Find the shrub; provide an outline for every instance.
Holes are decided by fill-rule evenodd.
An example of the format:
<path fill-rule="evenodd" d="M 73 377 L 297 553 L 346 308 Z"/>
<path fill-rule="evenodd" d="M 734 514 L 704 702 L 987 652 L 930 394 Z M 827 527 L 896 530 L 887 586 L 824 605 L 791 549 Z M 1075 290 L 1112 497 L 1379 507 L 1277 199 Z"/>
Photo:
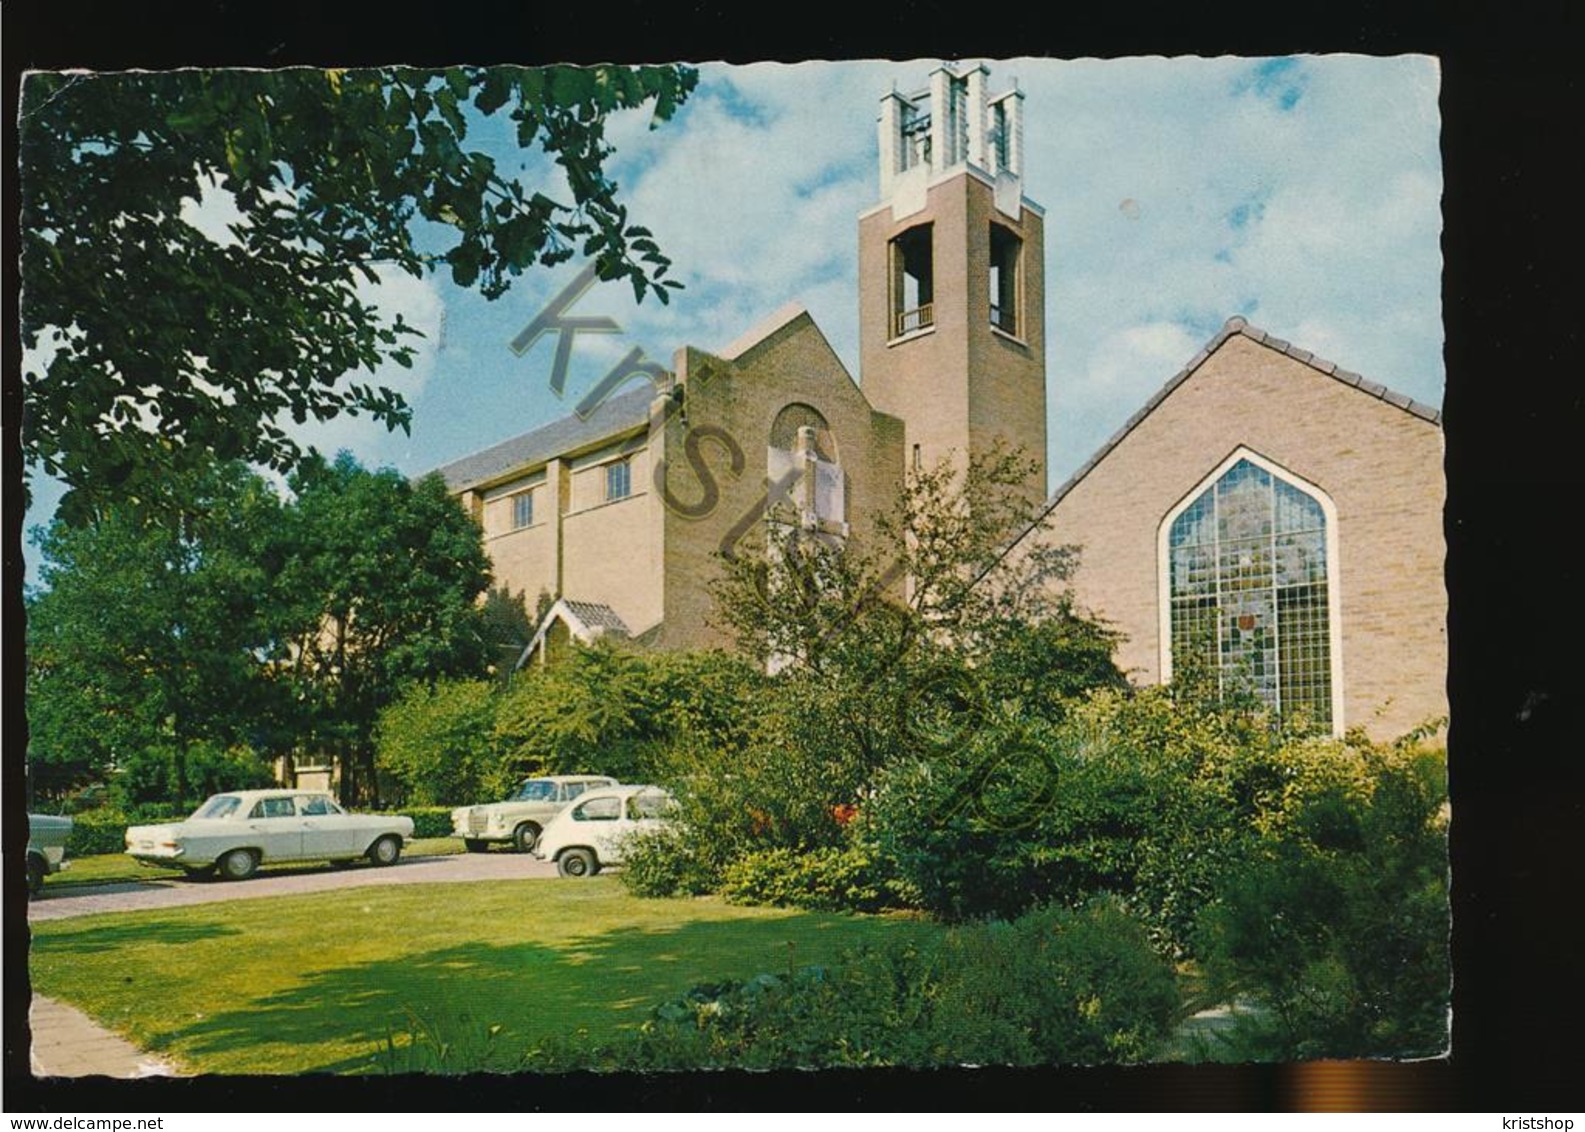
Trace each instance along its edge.
<path fill-rule="evenodd" d="M 923 908 L 946 919 L 1011 918 L 1050 900 L 1074 906 L 1103 891 L 1131 893 L 1137 847 L 1160 813 L 1139 769 L 1083 751 L 1073 729 L 995 721 L 963 748 L 929 761 L 898 765 L 881 775 L 861 820 L 860 835 L 872 841 L 880 858 L 918 892 Z"/>
<path fill-rule="evenodd" d="M 1257 714 L 1186 701 L 1175 689 L 1151 689 L 1129 696 L 1104 691 L 1070 710 L 1060 724 L 996 717 L 960 749 L 893 767 L 881 775 L 860 826 L 880 856 L 919 891 L 924 909 L 945 918 L 1012 917 L 1043 901 L 1075 906 L 1104 891 L 1118 895 L 1143 919 L 1159 942 L 1178 955 L 1194 954 L 1198 914 L 1222 889 L 1224 878 L 1265 843 L 1313 826 L 1319 834 L 1372 789 L 1377 775 L 1356 746 L 1327 737 L 1287 734 Z"/>
<path fill-rule="evenodd" d="M 629 891 L 641 897 L 665 897 L 705 893 L 715 887 L 716 877 L 695 852 L 695 839 L 674 826 L 665 826 L 634 837 L 625 847 L 621 880 Z"/>
<path fill-rule="evenodd" d="M 965 1064 L 1030 1065 L 1138 1061 L 1161 1046 L 1173 1022 L 1179 1001 L 1172 969 L 1153 950 L 1143 929 L 1113 901 L 1100 901 L 1078 911 L 1042 909 L 1014 923 L 973 924 L 957 929 L 932 947 L 906 942 L 849 952 L 831 968 L 814 966 L 699 987 L 657 1006 L 638 1033 L 601 1046 L 576 1039 L 540 1043 L 523 1062 L 527 1068 L 549 1071 L 574 1069 L 639 1070 L 718 1068 L 934 1067 Z"/>
<path fill-rule="evenodd" d="M 912 894 L 885 874 L 869 848 L 861 843 L 840 847 L 822 847 L 801 852 L 780 847 L 748 853 L 725 867 L 720 894 L 733 903 L 790 906 L 821 911 L 877 911 L 884 908 L 910 906 Z"/>
<path fill-rule="evenodd" d="M 111 781 L 108 792 L 112 805 L 128 811 L 144 805 L 173 806 L 188 813 L 213 793 L 275 785 L 272 771 L 251 748 L 228 748 L 202 739 L 179 749 L 173 742 L 141 750 L 127 757 Z"/>
<path fill-rule="evenodd" d="M 603 641 L 592 647 L 576 647 L 552 664 L 523 672 L 500 704 L 493 735 L 502 760 L 498 788 L 530 774 L 606 773 L 625 781 L 645 781 L 654 778 L 660 751 L 687 737 L 709 743 L 736 743 L 752 711 L 752 691 L 764 678 L 740 659 L 721 652 L 639 654 Z"/>
<path fill-rule="evenodd" d="M 414 825 L 413 838 L 437 838 L 450 836 L 453 828 L 450 816 L 451 810 L 443 806 L 409 806 L 395 812 L 413 819 Z"/>
<path fill-rule="evenodd" d="M 1243 864 L 1224 875 L 1217 898 L 1202 915 L 1199 947 L 1211 983 L 1224 999 L 1239 993 L 1263 1009 L 1243 1019 L 1230 1035 L 1234 1057 L 1275 1059 L 1434 1055 L 1445 1051 L 1448 1037 L 1449 967 L 1444 765 L 1441 753 L 1376 747 L 1357 742 L 1332 745 L 1330 757 L 1296 773 L 1267 824 L 1272 831 Z"/>
<path fill-rule="evenodd" d="M 67 855 L 75 857 L 124 852 L 126 846 L 124 833 L 129 825 L 136 824 L 122 810 L 106 808 L 81 812 L 73 816 L 73 827 L 67 843 Z"/>
<path fill-rule="evenodd" d="M 1089 1064 L 1143 1061 L 1161 1046 L 1176 1019 L 1180 1001 L 1174 970 L 1154 948 L 1144 927 L 1117 899 L 1102 897 L 1075 911 L 1049 906 L 1034 910 L 1010 924 L 993 923 L 954 933 L 948 939 L 946 961 L 952 974 L 945 979 L 936 1015 L 951 1025 L 955 1038 L 947 1044 L 982 1062 L 1017 1064 Z"/>

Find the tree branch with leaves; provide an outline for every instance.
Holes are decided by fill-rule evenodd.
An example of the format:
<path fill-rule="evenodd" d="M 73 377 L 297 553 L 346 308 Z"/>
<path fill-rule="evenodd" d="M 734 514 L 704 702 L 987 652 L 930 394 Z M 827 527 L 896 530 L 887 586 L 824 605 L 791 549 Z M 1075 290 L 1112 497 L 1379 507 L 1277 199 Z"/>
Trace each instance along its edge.
<path fill-rule="evenodd" d="M 605 66 L 528 68 L 204 70 L 113 74 L 35 73 L 25 79 L 18 129 L 22 219 L 23 447 L 30 467 L 66 482 L 61 515 L 80 523 L 109 502 L 160 503 L 170 474 L 211 460 L 237 458 L 290 473 L 303 455 L 288 425 L 364 413 L 394 429 L 410 427 L 410 410 L 398 393 L 358 378 L 387 361 L 411 366 L 415 328 L 380 311 L 363 290 L 388 270 L 418 276 L 444 267 L 456 284 L 498 298 L 525 269 L 592 256 L 602 280 L 627 279 L 639 300 L 651 294 L 664 303 L 679 284 L 649 231 L 633 223 L 605 169 L 613 151 L 604 128 L 613 113 L 650 106 L 653 126 L 669 119 L 698 81 L 691 67 Z M 470 125 L 500 112 L 514 125 L 518 147 L 541 150 L 561 168 L 570 198 L 526 185 L 469 140 Z M 213 240 L 181 215 L 208 196 L 228 197 L 238 214 L 227 239 Z"/>

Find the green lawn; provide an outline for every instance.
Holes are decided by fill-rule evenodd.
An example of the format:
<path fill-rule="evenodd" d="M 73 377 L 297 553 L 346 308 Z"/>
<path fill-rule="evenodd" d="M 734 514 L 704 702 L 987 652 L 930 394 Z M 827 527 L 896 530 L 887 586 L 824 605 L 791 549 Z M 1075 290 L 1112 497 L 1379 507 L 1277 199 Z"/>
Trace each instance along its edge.
<path fill-rule="evenodd" d="M 444 1039 L 466 1041 L 499 1026 L 495 1046 L 521 1048 L 537 1037 L 585 1029 L 597 1037 L 643 1020 L 654 1003 L 700 982 L 832 960 L 841 948 L 899 933 L 933 933 L 942 929 L 913 919 L 813 914 L 780 909 L 732 907 L 715 899 L 643 900 L 630 896 L 615 877 L 579 881 L 537 880 L 360 888 L 308 896 L 254 899 L 169 910 L 91 916 L 35 923 L 29 965 L 36 990 L 72 1003 L 146 1049 L 171 1055 L 198 1073 L 377 1072 L 388 1035 L 411 1032 L 414 1018 Z"/>
<path fill-rule="evenodd" d="M 121 852 L 69 858 L 69 868 L 46 878 L 46 890 L 50 891 L 83 885 L 180 877 L 180 871 L 142 865 Z M 444 837 L 410 840 L 404 848 L 404 855 L 413 856 L 445 855 L 463 852 L 463 847 L 459 838 Z M 302 870 L 305 866 L 302 862 L 262 866 L 261 872 Z"/>

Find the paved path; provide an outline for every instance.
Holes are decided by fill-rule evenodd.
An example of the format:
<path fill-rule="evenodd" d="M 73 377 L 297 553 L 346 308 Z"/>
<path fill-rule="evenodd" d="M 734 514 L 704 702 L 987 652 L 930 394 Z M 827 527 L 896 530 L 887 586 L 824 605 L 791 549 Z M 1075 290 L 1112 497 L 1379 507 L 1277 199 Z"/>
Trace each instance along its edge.
<path fill-rule="evenodd" d="M 47 888 L 43 898 L 30 902 L 28 916 L 30 923 L 103 912 L 144 910 L 252 898 L 309 893 L 364 886 L 555 877 L 556 865 L 521 854 L 495 852 L 407 858 L 389 869 L 358 865 L 340 870 L 318 865 L 274 874 L 261 874 L 242 882 L 187 878 L 177 873 L 146 881 Z"/>
<path fill-rule="evenodd" d="M 29 1021 L 32 1032 L 31 1067 L 34 1077 L 64 1077 L 101 1076 L 124 1078 L 185 1075 L 185 1071 L 173 1062 L 143 1052 L 130 1043 L 100 1026 L 83 1013 L 63 1003 L 35 994 L 30 1005 Z"/>

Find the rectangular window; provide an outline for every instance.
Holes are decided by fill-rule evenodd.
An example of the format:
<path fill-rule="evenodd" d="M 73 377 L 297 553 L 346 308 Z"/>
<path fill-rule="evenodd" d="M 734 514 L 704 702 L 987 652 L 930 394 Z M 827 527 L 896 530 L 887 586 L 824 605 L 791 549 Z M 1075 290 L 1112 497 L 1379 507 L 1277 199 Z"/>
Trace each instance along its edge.
<path fill-rule="evenodd" d="M 513 515 L 513 529 L 521 529 L 533 525 L 533 491 L 524 491 L 512 497 Z"/>
<path fill-rule="evenodd" d="M 606 466 L 605 498 L 607 502 L 623 499 L 631 495 L 631 466 L 629 460 L 621 460 Z"/>
<path fill-rule="evenodd" d="M 891 243 L 891 302 L 893 318 L 893 338 L 933 325 L 933 285 L 931 225 L 922 225 L 898 235 Z"/>
<path fill-rule="evenodd" d="M 1019 331 L 1018 302 L 1021 240 L 1008 229 L 993 223 L 990 227 L 990 320 L 993 325 L 1009 334 L 1017 335 Z"/>
<path fill-rule="evenodd" d="M 992 108 L 992 150 L 996 164 L 996 171 L 1000 172 L 1009 168 L 1009 126 L 1005 102 L 997 102 Z"/>
<path fill-rule="evenodd" d="M 903 140 L 902 169 L 906 170 L 921 165 L 928 165 L 930 158 L 930 137 L 931 117 L 929 113 L 922 112 L 912 104 L 906 104 L 904 111 L 904 117 L 902 126 Z"/>
<path fill-rule="evenodd" d="M 967 82 L 966 78 L 951 78 L 947 85 L 948 151 L 945 167 L 968 160 L 968 105 Z"/>

